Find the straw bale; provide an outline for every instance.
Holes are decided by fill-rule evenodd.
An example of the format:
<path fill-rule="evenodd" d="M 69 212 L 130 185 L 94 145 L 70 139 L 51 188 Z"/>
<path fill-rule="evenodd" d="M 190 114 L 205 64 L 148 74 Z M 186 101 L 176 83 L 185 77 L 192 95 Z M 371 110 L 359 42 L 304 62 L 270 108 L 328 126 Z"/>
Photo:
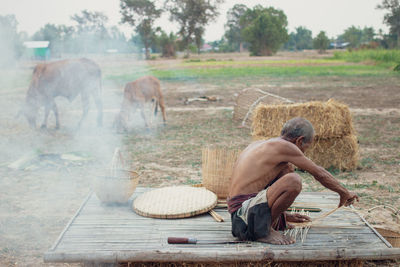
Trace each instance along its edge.
<path fill-rule="evenodd" d="M 236 161 L 239 154 L 240 154 L 240 150 L 233 150 L 222 148 L 216 148 L 206 147 L 202 149 L 202 183 L 205 188 L 213 192 L 220 198 L 226 198 L 229 193 L 229 188 L 233 167 Z"/>
<path fill-rule="evenodd" d="M 241 122 L 243 126 L 247 124 L 251 125 L 252 118 L 252 114 L 254 109 L 259 103 L 272 105 L 276 104 L 291 103 L 292 101 L 284 98 L 264 91 L 259 89 L 253 88 L 246 88 L 241 91 L 236 98 L 234 108 L 233 116 L 233 120 Z"/>
<path fill-rule="evenodd" d="M 324 139 L 354 134 L 355 132 L 350 111 L 347 105 L 337 102 L 331 99 L 326 102 L 317 101 L 298 104 L 264 105 L 262 104 L 258 105 L 253 114 L 252 133 L 253 136 L 279 136 L 284 123 L 294 117 L 303 117 L 307 119 L 313 124 L 317 138 Z"/>
<path fill-rule="evenodd" d="M 318 139 L 313 143 L 312 149 L 310 149 L 305 153 L 307 157 L 311 158 L 315 163 L 325 168 L 329 168 L 332 167 L 341 170 L 352 170 L 357 168 L 359 160 L 359 149 L 357 137 L 354 135 L 347 135 L 339 138 Z"/>
<path fill-rule="evenodd" d="M 355 135 L 348 135 L 341 137 L 337 137 L 325 139 L 316 138 L 313 143 L 311 147 L 306 151 L 305 155 L 318 165 L 327 168 L 333 168 L 341 170 L 352 170 L 357 168 L 359 161 L 359 150 L 357 138 Z M 264 139 L 267 140 L 273 137 L 253 136 L 253 140 L 260 140 Z"/>

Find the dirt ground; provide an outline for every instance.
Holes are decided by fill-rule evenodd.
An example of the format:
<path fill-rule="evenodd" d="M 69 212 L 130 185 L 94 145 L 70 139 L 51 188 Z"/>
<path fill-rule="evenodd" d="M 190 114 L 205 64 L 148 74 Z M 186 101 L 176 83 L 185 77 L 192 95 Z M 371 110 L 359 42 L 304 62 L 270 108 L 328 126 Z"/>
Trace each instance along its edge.
<path fill-rule="evenodd" d="M 15 118 L 20 106 L 23 102 L 29 82 L 29 74 L 35 62 L 22 62 L 18 70 L 4 70 L 2 74 L 10 78 L 8 83 L 0 83 L 0 214 L 0 266 L 70 266 L 66 264 L 43 264 L 43 253 L 50 248 L 92 187 L 96 176 L 109 166 L 115 147 L 120 147 L 129 162 L 142 172 L 140 185 L 157 187 L 175 184 L 190 184 L 201 183 L 201 147 L 211 144 L 243 149 L 251 140 L 249 129 L 237 127 L 239 123 L 232 121 L 232 112 L 236 94 L 247 87 L 258 88 L 290 99 L 297 102 L 334 98 L 348 105 L 352 110 L 360 146 L 360 167 L 355 171 L 335 173 L 336 177 L 349 188 L 361 195 L 361 200 L 357 207 L 363 212 L 380 205 L 389 205 L 398 210 L 400 206 L 400 76 L 380 77 L 298 77 L 294 78 L 268 77 L 244 80 L 239 77 L 228 81 L 161 81 L 167 107 L 168 126 L 155 128 L 151 132 L 145 131 L 141 118 L 137 116 L 131 132 L 125 135 L 116 134 L 111 125 L 121 103 L 122 89 L 119 84 L 111 80 L 104 81 L 103 95 L 104 103 L 104 128 L 97 128 L 95 124 L 96 111 L 93 104 L 84 126 L 80 129 L 76 128 L 81 112 L 80 98 L 70 103 L 64 99 L 57 99 L 61 122 L 61 130 L 54 130 L 54 118 L 50 116 L 48 130 L 31 130 L 23 117 Z M 389 209 L 378 208 L 368 214 L 369 222 L 388 225 L 394 230 L 400 231 L 399 221 Z M 113 69 L 132 67 L 132 59 L 128 58 L 94 58 L 104 70 L 104 76 L 113 73 Z M 309 52 L 305 53 L 279 53 L 268 60 L 281 60 L 301 58 L 318 58 L 327 56 Z M 303 190 L 325 190 L 307 175 L 303 179 Z M 140 65 L 161 66 L 179 64 L 181 59 L 136 63 Z M 249 60 L 246 56 L 235 54 L 211 55 L 218 59 Z M 16 168 L 18 160 L 39 156 L 39 160 L 28 166 Z M 218 101 L 194 101 L 187 104 L 187 99 L 205 95 L 218 97 Z M 369 262 L 368 266 L 398 266 L 398 262 Z M 67 157 L 68 153 L 75 153 L 79 158 Z M 266 58 L 251 58 L 251 60 L 265 60 Z"/>

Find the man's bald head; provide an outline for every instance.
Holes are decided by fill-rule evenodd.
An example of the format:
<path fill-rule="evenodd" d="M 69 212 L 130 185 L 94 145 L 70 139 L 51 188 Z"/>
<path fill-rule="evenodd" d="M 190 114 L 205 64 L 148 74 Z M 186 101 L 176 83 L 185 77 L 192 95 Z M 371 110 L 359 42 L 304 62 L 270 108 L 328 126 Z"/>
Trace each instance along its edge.
<path fill-rule="evenodd" d="M 304 137 L 304 141 L 305 143 L 309 143 L 311 142 L 314 135 L 314 129 L 312 125 L 307 119 L 300 117 L 295 117 L 286 122 L 283 127 L 281 133 L 281 137 L 288 140 L 292 140 L 302 136 Z"/>

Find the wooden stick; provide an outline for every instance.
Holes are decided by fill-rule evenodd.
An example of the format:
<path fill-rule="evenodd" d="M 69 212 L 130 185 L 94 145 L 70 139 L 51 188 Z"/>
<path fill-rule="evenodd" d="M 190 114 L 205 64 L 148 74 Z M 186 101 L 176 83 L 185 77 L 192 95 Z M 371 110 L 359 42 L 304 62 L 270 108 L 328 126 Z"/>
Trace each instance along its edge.
<path fill-rule="evenodd" d="M 106 262 L 110 263 L 125 262 L 152 262 L 155 258 L 159 262 L 193 262 L 197 263 L 204 262 L 218 263 L 223 262 L 233 262 L 238 261 L 242 262 L 251 261 L 251 262 L 268 260 L 279 261 L 303 261 L 310 258 L 316 261 L 335 260 L 341 259 L 346 260 L 369 260 L 398 259 L 400 252 L 400 248 L 384 249 L 380 248 L 366 249 L 334 248 L 311 250 L 300 249 L 293 247 L 293 249 L 274 249 L 267 247 L 260 247 L 259 249 L 249 250 L 242 254 L 236 250 L 226 251 L 200 251 L 196 248 L 189 250 L 181 250 L 180 253 L 173 253 L 169 250 L 150 249 L 145 251 L 141 250 L 113 251 L 94 251 L 90 253 L 84 252 L 69 253 L 61 252 L 45 253 L 44 258 L 44 262 L 66 262 L 70 263 L 75 262 Z"/>
<path fill-rule="evenodd" d="M 218 222 L 224 222 L 224 221 L 223 217 L 218 214 L 218 213 L 213 210 L 210 210 L 208 213 Z"/>

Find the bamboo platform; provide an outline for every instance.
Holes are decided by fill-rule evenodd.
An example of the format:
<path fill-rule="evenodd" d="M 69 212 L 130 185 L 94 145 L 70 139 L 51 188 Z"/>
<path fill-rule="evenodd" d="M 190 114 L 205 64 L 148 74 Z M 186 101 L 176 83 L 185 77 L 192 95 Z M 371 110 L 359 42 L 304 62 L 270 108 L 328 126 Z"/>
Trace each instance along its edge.
<path fill-rule="evenodd" d="M 232 241 L 230 216 L 226 209 L 215 209 L 224 218 L 225 222 L 216 222 L 209 214 L 205 214 L 185 219 L 160 219 L 146 218 L 138 215 L 133 212 L 130 205 L 116 206 L 103 206 L 94 193 L 90 193 L 74 216 L 67 225 L 51 249 L 44 254 L 44 262 L 62 262 L 66 263 L 79 262 L 113 263 L 122 262 L 227 262 L 286 261 L 357 260 L 389 259 L 400 258 L 400 248 L 391 248 L 390 244 L 370 228 L 357 214 L 352 211 L 341 209 L 321 221 L 318 226 L 312 226 L 308 232 L 303 244 L 298 237 L 296 244 L 281 246 L 256 242 L 233 244 L 190 244 L 171 245 L 167 243 L 167 237 L 191 237 L 196 238 L 200 241 Z M 331 193 L 316 193 L 302 192 L 295 201 L 299 203 L 313 203 L 318 207 L 322 209 L 322 213 L 311 213 L 311 217 L 315 217 L 336 207 L 338 202 L 338 195 Z M 137 188 L 132 199 L 144 192 L 150 188 Z"/>

